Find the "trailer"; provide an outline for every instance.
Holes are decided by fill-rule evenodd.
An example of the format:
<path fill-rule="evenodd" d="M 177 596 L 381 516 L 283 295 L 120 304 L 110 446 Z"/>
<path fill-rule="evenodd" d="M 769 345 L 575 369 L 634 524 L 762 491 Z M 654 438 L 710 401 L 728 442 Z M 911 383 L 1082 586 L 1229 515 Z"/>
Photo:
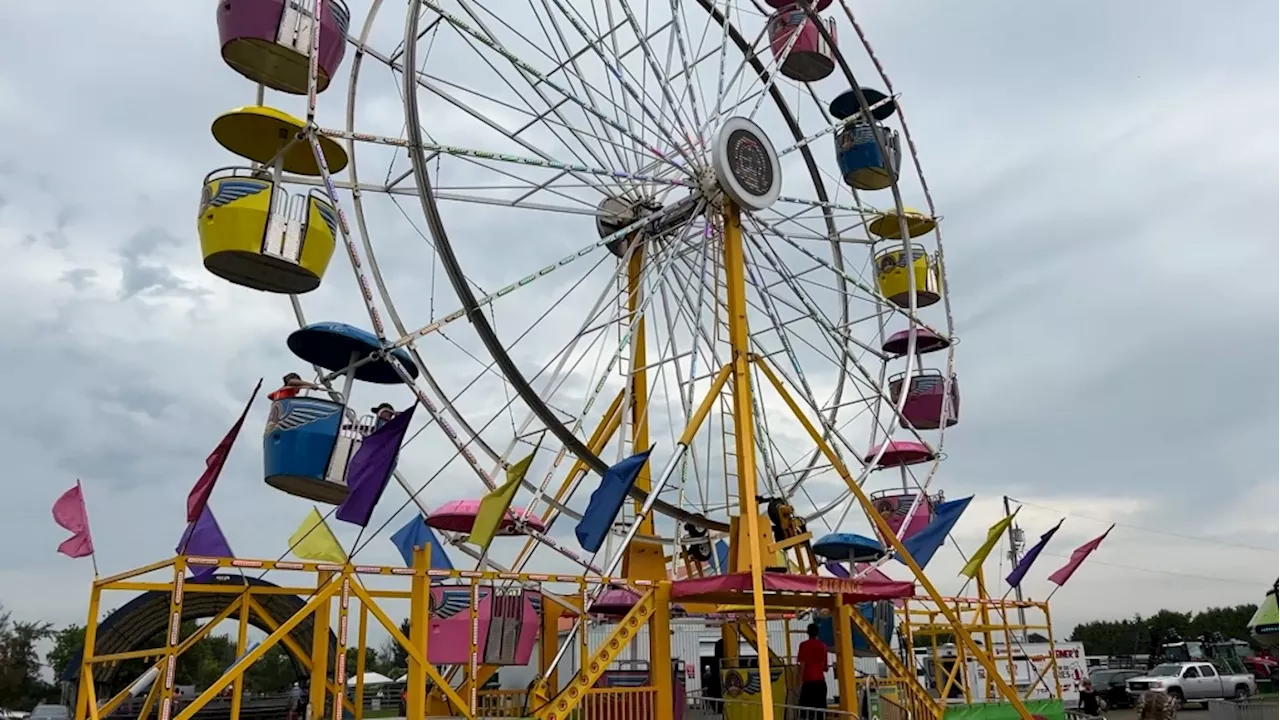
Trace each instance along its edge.
<path fill-rule="evenodd" d="M 991 656 L 998 671 L 1005 681 L 1019 690 L 1020 694 L 1030 699 L 1061 699 L 1067 708 L 1078 707 L 1080 689 L 1090 670 L 1084 645 L 1078 641 L 1047 643 L 1015 643 L 1010 650 L 1000 643 L 992 643 Z M 917 670 L 926 686 L 950 703 L 998 701 L 999 697 L 984 668 L 974 659 L 965 657 L 963 668 L 954 670 L 960 656 L 953 643 L 938 646 L 936 655 L 931 648 L 916 648 Z"/>

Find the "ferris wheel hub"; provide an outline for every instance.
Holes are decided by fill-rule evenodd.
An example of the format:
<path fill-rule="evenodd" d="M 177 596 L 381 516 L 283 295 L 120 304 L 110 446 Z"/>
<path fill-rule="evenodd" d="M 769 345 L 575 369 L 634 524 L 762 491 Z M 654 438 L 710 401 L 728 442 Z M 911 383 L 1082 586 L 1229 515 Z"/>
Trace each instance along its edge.
<path fill-rule="evenodd" d="M 754 211 L 765 210 L 778 199 L 781 189 L 781 172 L 778 154 L 768 136 L 758 125 L 745 117 L 731 117 L 721 126 L 712 143 L 711 162 L 720 189 L 739 206 Z"/>

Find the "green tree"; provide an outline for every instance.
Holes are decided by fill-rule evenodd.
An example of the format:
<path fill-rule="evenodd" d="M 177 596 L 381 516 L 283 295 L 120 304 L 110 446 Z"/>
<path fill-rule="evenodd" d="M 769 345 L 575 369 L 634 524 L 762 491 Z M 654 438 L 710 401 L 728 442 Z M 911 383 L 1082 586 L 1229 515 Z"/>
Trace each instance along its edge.
<path fill-rule="evenodd" d="M 77 624 L 73 624 L 52 632 L 53 647 L 45 654 L 45 662 L 57 679 L 71 662 L 79 656 L 84 644 L 85 627 Z"/>
<path fill-rule="evenodd" d="M 392 638 L 388 638 L 384 643 L 380 653 L 385 663 L 384 669 L 379 671 L 389 674 L 405 670 L 408 666 L 408 651 Z M 408 638 L 410 632 L 409 621 L 406 617 L 399 626 L 400 631 Z"/>
<path fill-rule="evenodd" d="M 40 678 L 41 662 L 35 646 L 52 635 L 52 624 L 42 622 L 25 622 L 12 620 L 11 614 L 0 607 L 0 707 L 25 709 L 57 695 L 55 689 Z"/>

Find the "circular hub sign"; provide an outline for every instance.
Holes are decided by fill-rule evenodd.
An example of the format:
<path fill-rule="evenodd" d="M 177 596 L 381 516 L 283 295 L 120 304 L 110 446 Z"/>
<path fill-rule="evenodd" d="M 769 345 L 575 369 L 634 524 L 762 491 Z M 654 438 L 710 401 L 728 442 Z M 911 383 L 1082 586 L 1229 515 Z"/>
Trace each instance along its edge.
<path fill-rule="evenodd" d="M 763 131 L 751 121 L 740 117 L 728 119 L 716 135 L 712 150 L 712 163 L 720 188 L 737 204 L 751 210 L 762 210 L 773 204 L 779 196 L 781 187 L 780 164 L 774 147 Z"/>

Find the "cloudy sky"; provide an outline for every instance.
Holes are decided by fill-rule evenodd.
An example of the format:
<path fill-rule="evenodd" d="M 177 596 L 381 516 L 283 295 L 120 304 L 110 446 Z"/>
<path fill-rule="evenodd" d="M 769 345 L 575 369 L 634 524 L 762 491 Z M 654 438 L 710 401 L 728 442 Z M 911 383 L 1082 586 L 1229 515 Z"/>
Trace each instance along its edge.
<path fill-rule="evenodd" d="M 1043 7 L 1011 2 L 870 6 L 858 17 L 901 96 L 943 221 L 964 399 L 963 421 L 946 436 L 947 459 L 936 481 L 949 497 L 978 496 L 954 537 L 962 548 L 976 547 L 1006 494 L 1027 503 L 1019 518 L 1031 539 L 1065 515 L 1068 521 L 1026 589 L 1040 598 L 1052 587 L 1042 578 L 1079 543 L 1119 523 L 1095 559 L 1054 599 L 1060 631 L 1082 620 L 1258 601 L 1277 569 L 1277 167 L 1276 4 L 1249 0 L 1212 8 L 1190 2 Z M 193 220 L 202 177 L 234 160 L 209 137 L 208 124 L 217 114 L 252 100 L 252 87 L 220 62 L 212 7 L 139 0 L 105 13 L 67 13 L 65 5 L 15 4 L 0 35 L 0 218 L 0 324 L 10 400 L 0 444 L 8 465 L 0 517 L 0 601 L 18 617 L 83 622 L 91 567 L 53 553 L 64 533 L 49 520 L 49 504 L 79 477 L 85 485 L 102 571 L 113 572 L 167 556 L 181 531 L 183 498 L 259 376 L 271 382 L 296 366 L 283 344 L 295 321 L 286 300 L 230 286 L 202 270 Z M 489 291 L 593 240 L 589 224 L 529 226 L 524 218 L 465 205 L 445 217 L 473 280 Z M 259 401 L 212 503 L 234 548 L 243 556 L 277 557 L 309 504 L 263 485 L 258 434 L 267 406 Z M 424 238 L 415 201 L 371 209 L 370 227 L 390 288 L 411 326 L 457 306 Z M 309 317 L 367 324 L 346 259 L 338 252 L 323 289 L 304 301 Z M 422 350 L 446 383 L 464 383 L 480 374 L 480 347 L 465 325 Z M 396 137 L 403 121 L 395 83 L 385 71 L 361 89 L 361 128 Z M 453 450 L 432 427 L 405 463 L 408 474 L 431 475 Z M 427 503 L 480 493 L 475 476 L 454 463 Z M 959 555 L 948 551 L 930 569 L 945 591 L 958 591 Z M 471 399 L 477 425 L 500 413 L 501 389 Z M 340 124 L 346 99 L 340 89 L 321 96 L 321 122 Z M 381 51 L 393 50 L 402 13 L 379 21 Z M 361 555 L 373 563 L 397 560 L 383 536 Z M 407 495 L 393 488 L 374 522 L 388 521 Z M 865 52 L 849 50 L 855 70 L 870 78 Z M 438 121 L 463 135 L 471 125 L 451 115 Z M 407 401 L 409 395 L 372 392 L 360 399 Z M 452 69 L 443 61 L 426 69 L 447 78 Z M 539 248 L 525 259 L 512 242 Z"/>

